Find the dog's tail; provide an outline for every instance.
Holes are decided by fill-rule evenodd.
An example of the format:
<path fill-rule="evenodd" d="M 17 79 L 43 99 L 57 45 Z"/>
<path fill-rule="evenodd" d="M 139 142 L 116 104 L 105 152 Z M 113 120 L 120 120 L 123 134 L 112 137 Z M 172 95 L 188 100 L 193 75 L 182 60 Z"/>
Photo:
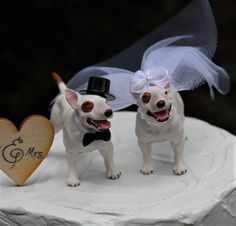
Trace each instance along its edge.
<path fill-rule="evenodd" d="M 64 92 L 65 89 L 67 88 L 65 84 L 59 74 L 55 72 L 52 72 L 52 76 L 54 80 L 57 84 L 61 93 Z"/>

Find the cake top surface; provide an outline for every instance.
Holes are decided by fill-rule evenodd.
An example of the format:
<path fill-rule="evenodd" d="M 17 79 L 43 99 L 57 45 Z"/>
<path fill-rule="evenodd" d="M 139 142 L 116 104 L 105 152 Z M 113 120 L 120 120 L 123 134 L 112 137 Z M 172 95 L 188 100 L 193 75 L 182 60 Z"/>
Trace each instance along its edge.
<path fill-rule="evenodd" d="M 57 134 L 48 156 L 24 186 L 18 187 L 0 171 L 0 211 L 16 212 L 21 211 L 34 214 L 45 215 L 67 221 L 71 221 L 88 225 L 94 224 L 99 225 L 121 225 L 125 222 L 147 224 L 153 221 L 174 221 L 188 223 L 200 222 L 209 212 L 214 207 L 236 187 L 236 174 L 234 164 L 235 160 L 236 142 L 235 136 L 219 128 L 212 126 L 205 122 L 191 118 L 186 118 L 185 125 L 185 131 L 187 138 L 184 154 L 184 161 L 188 169 L 188 174 L 181 176 L 176 176 L 172 174 L 173 162 L 173 153 L 168 143 L 153 144 L 152 160 L 155 171 L 153 175 L 145 176 L 139 173 L 142 160 L 134 130 L 135 118 L 135 112 L 116 112 L 112 121 L 112 138 L 114 145 L 114 160 L 117 167 L 122 171 L 121 179 L 113 181 L 106 178 L 103 160 L 97 151 L 86 154 L 81 154 L 78 164 L 78 169 L 81 181 L 81 185 L 75 188 L 67 187 L 65 182 L 67 174 L 67 165 L 61 133 Z M 228 204 L 225 209 L 230 212 L 235 211 Z"/>

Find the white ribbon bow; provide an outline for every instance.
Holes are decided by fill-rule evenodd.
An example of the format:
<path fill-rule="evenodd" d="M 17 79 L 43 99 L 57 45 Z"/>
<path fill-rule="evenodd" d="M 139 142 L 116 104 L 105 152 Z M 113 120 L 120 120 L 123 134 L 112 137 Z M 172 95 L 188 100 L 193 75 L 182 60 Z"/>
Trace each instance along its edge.
<path fill-rule="evenodd" d="M 149 87 L 154 85 L 158 86 L 162 88 L 166 87 L 169 83 L 168 70 L 167 70 L 163 68 L 159 68 L 158 70 L 152 71 L 148 70 L 147 72 L 144 72 L 140 70 L 136 71 L 133 76 L 131 80 L 130 88 L 132 93 L 142 93 L 148 90 Z"/>

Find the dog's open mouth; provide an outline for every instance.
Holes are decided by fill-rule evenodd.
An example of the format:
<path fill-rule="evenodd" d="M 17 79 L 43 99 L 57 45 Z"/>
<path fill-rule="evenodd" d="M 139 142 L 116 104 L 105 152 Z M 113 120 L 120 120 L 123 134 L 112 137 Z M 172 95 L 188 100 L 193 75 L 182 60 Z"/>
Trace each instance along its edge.
<path fill-rule="evenodd" d="M 109 129 L 111 127 L 111 123 L 107 120 L 96 120 L 89 118 L 88 117 L 87 122 L 89 125 L 92 125 L 97 129 L 101 131 Z"/>
<path fill-rule="evenodd" d="M 148 115 L 152 117 L 159 122 L 163 122 L 168 120 L 170 116 L 171 105 L 169 109 L 162 110 L 157 112 L 152 112 L 148 111 L 147 114 Z"/>

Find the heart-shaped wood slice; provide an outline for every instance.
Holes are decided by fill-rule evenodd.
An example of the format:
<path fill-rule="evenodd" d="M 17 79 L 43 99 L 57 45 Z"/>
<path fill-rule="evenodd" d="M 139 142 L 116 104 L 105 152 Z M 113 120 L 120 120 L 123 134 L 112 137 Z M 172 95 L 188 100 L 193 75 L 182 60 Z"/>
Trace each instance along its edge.
<path fill-rule="evenodd" d="M 25 119 L 22 123 L 19 130 L 15 126 L 10 120 L 4 118 L 0 118 L 0 169 L 4 171 L 9 177 L 19 185 L 23 185 L 24 183 L 36 169 L 42 161 L 47 155 L 49 151 L 53 141 L 54 137 L 54 128 L 51 123 L 48 119 L 42 116 L 38 115 L 32 115 Z"/>

